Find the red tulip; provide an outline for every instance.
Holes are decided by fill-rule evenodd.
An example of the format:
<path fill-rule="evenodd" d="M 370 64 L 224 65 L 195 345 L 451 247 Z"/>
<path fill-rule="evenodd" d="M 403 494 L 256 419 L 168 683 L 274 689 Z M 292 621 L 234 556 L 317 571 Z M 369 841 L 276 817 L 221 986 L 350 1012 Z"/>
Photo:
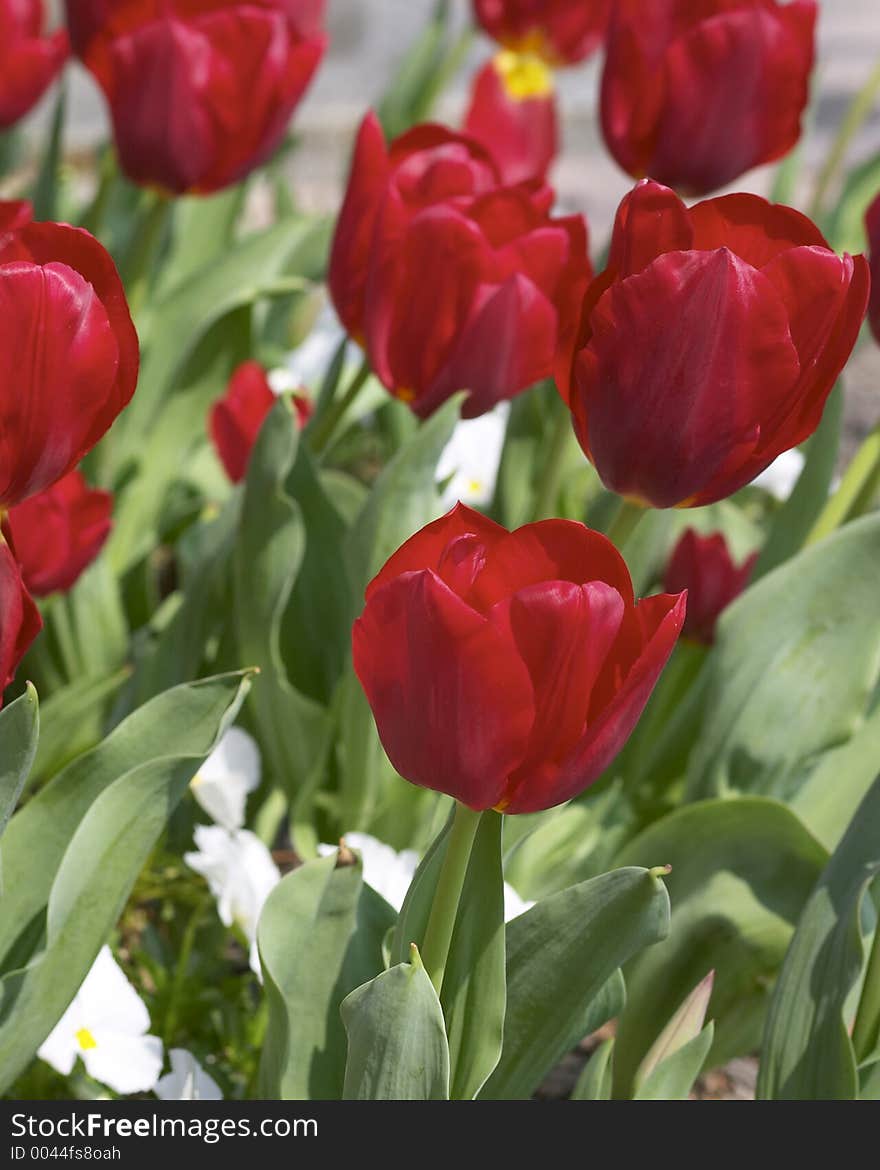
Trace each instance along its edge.
<path fill-rule="evenodd" d="M 308 86 L 325 50 L 322 0 L 121 0 L 66 0 L 73 47 L 104 89 L 112 115 L 117 146 L 124 171 L 136 182 L 176 192 L 210 193 L 240 180 L 269 157 L 281 143 L 292 114 Z"/>
<path fill-rule="evenodd" d="M 18 665 L 30 645 L 42 627 L 42 619 L 34 602 L 24 586 L 19 568 L 9 547 L 0 539 L 0 705 L 2 705 L 2 693 L 13 679 Z"/>
<path fill-rule="evenodd" d="M 530 52 L 541 56 L 552 66 L 571 65 L 583 60 L 599 46 L 605 33 L 611 7 L 611 0 L 474 0 L 475 17 L 486 33 L 506 48 L 516 52 Z"/>
<path fill-rule="evenodd" d="M 548 214 L 553 192 L 536 184 L 504 187 L 489 154 L 474 140 L 437 125 L 419 125 L 387 147 L 376 117 L 366 117 L 359 133 L 345 202 L 336 228 L 328 282 L 338 314 L 351 335 L 364 344 L 376 374 L 387 388 L 424 418 L 458 390 L 470 390 L 462 414 L 475 417 L 550 374 L 563 315 L 587 280 L 586 227 L 581 216 L 554 219 Z"/>
<path fill-rule="evenodd" d="M 745 590 L 757 559 L 757 553 L 750 556 L 739 566 L 735 565 L 723 534 L 718 532 L 705 537 L 689 527 L 675 546 L 664 574 L 663 587 L 670 593 L 688 591 L 687 613 L 682 632 L 684 637 L 706 644 L 713 644 L 717 621 L 724 609 Z"/>
<path fill-rule="evenodd" d="M 866 215 L 866 226 L 870 249 L 870 263 L 872 278 L 872 288 L 869 309 L 869 322 L 876 339 L 880 343 L 880 193 L 871 205 Z"/>
<path fill-rule="evenodd" d="M 224 396 L 213 405 L 209 418 L 209 432 L 218 455 L 231 481 L 237 483 L 244 479 L 250 455 L 266 417 L 277 400 L 263 367 L 257 361 L 246 361 L 234 371 Z M 305 396 L 294 395 L 293 400 L 299 425 L 303 427 L 312 415 L 313 406 Z"/>
<path fill-rule="evenodd" d="M 504 51 L 483 67 L 475 78 L 469 107 L 464 124 L 465 132 L 484 146 L 494 159 L 504 182 L 514 184 L 531 179 L 544 179 L 558 152 L 558 120 L 552 74 L 537 57 L 527 57 Z"/>
<path fill-rule="evenodd" d="M 4 523 L 4 530 L 14 551 L 25 586 L 34 596 L 46 596 L 57 591 L 68 591 L 97 556 L 110 533 L 113 498 L 109 492 L 89 488 L 80 471 L 74 470 L 49 488 L 11 509 Z"/>
<path fill-rule="evenodd" d="M 8 128 L 25 116 L 38 101 L 59 74 L 68 56 L 68 40 L 66 32 L 62 30 L 46 35 L 44 31 L 45 17 L 43 0 L 0 0 L 0 129 Z"/>
<path fill-rule="evenodd" d="M 865 257 L 835 256 L 814 224 L 797 212 L 751 195 L 734 195 L 703 202 L 688 210 L 671 190 L 645 181 L 625 198 L 617 215 L 608 268 L 592 283 L 583 305 L 580 326 L 561 348 L 556 381 L 572 412 L 579 441 L 607 487 L 658 507 L 703 505 L 722 499 L 747 484 L 783 452 L 803 442 L 819 425 L 827 397 L 853 349 L 868 301 L 870 278 Z"/>
<path fill-rule="evenodd" d="M 0 507 L 7 508 L 50 486 L 73 469 L 104 434 L 135 392 L 138 369 L 138 343 L 116 267 L 103 246 L 84 230 L 53 223 L 32 223 L 28 205 L 0 203 Z"/>
<path fill-rule="evenodd" d="M 728 184 L 753 166 L 773 161 L 788 152 L 798 141 L 814 57 L 814 39 L 817 10 L 816 0 L 797 0 L 786 4 L 765 0 L 617 0 L 610 23 L 602 87 L 602 125 L 607 146 L 620 166 L 635 177 L 647 176 L 698 195 Z"/>
<path fill-rule="evenodd" d="M 354 667 L 369 700 L 385 750 L 398 773 L 417 785 L 446 793 L 474 809 L 496 808 L 511 813 L 535 812 L 562 803 L 586 788 L 610 764 L 631 733 L 672 650 L 685 616 L 685 596 L 655 596 L 635 603 L 630 575 L 620 554 L 606 538 L 573 521 L 553 520 L 528 525 L 511 533 L 459 503 L 452 512 L 421 530 L 396 552 L 366 589 L 366 607 L 353 629 Z"/>

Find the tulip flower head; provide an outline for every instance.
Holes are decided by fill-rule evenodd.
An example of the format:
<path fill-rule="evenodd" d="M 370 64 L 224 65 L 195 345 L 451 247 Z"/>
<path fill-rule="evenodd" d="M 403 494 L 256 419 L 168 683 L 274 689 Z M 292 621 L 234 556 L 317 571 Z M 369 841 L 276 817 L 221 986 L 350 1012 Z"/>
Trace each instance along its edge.
<path fill-rule="evenodd" d="M 552 73 L 539 58 L 503 50 L 480 70 L 474 80 L 468 109 L 464 122 L 465 133 L 480 143 L 492 156 L 505 183 L 512 184 L 535 179 L 543 181 L 558 152 L 558 118 Z"/>
<path fill-rule="evenodd" d="M 150 1020 L 146 1007 L 113 957 L 109 947 L 103 946 L 85 980 L 59 1022 L 38 1051 L 38 1056 L 64 1076 L 71 1073 L 78 1057 L 82 1059 L 88 1075 L 121 1095 L 153 1090 L 162 1070 L 162 1044 L 159 1038 L 148 1034 Z"/>
<path fill-rule="evenodd" d="M 800 137 L 801 116 L 806 106 L 813 60 L 817 6 L 814 0 L 699 0 L 615 0 L 608 32 L 601 101 L 602 125 L 606 144 L 620 167 L 637 178 L 648 176 L 692 194 L 705 194 L 726 185 L 751 168 L 777 159 L 792 149 Z"/>
<path fill-rule="evenodd" d="M 139 355 L 137 338 L 117 270 L 103 246 L 86 231 L 58 223 L 33 223 L 27 204 L 0 202 L 0 508 L 10 508 L 64 478 L 101 438 L 133 396 L 137 380 Z"/>
<path fill-rule="evenodd" d="M 223 1094 L 216 1082 L 209 1076 L 191 1053 L 183 1049 L 173 1048 L 168 1053 L 171 1065 L 171 1071 L 159 1079 L 155 1087 L 155 1095 L 162 1100 L 186 1101 L 205 1100 L 223 1100 Z"/>
<path fill-rule="evenodd" d="M 535 54 L 552 67 L 572 65 L 584 60 L 601 44 L 608 22 L 613 0 L 474 0 L 474 16 L 484 32 L 510 52 Z"/>
<path fill-rule="evenodd" d="M 615 224 L 608 267 L 592 284 L 583 303 L 580 324 L 560 349 L 556 383 L 571 410 L 578 439 L 608 489 L 658 507 L 706 505 L 744 487 L 785 451 L 802 443 L 818 426 L 827 399 L 856 342 L 868 301 L 870 278 L 864 257 L 836 256 L 812 222 L 798 212 L 747 194 L 709 200 L 688 209 L 671 190 L 649 181 L 639 184 L 622 202 Z"/>
<path fill-rule="evenodd" d="M 64 592 L 71 589 L 81 574 L 97 557 L 112 529 L 113 496 L 108 492 L 89 488 L 80 471 L 74 470 L 49 488 L 15 506 L 9 511 L 4 526 L 18 560 L 25 585 L 34 596 L 43 597 L 58 591 Z"/>
<path fill-rule="evenodd" d="M 264 367 L 255 361 L 246 361 L 237 367 L 230 379 L 226 392 L 212 407 L 208 422 L 209 433 L 218 456 L 230 480 L 236 484 L 245 478 L 251 452 L 264 422 L 276 401 L 276 392 Z M 292 399 L 299 427 L 304 426 L 312 414 L 312 402 L 303 395 L 295 394 Z"/>
<path fill-rule="evenodd" d="M 67 33 L 63 29 L 50 34 L 45 33 L 45 11 L 44 0 L 0 0 L 0 130 L 11 127 L 32 109 L 59 74 L 67 58 L 69 49 Z"/>
<path fill-rule="evenodd" d="M 22 579 L 20 568 L 8 544 L 0 538 L 0 704 L 2 704 L 2 693 L 13 679 L 17 668 L 28 648 L 42 628 L 42 618 Z"/>
<path fill-rule="evenodd" d="M 123 169 L 134 182 L 176 193 L 211 193 L 240 180 L 270 157 L 283 140 L 290 117 L 307 89 L 327 45 L 323 29 L 323 0 L 111 0 L 66 0 L 72 46 L 103 89 L 112 117 L 116 144 Z"/>
<path fill-rule="evenodd" d="M 420 125 L 387 146 L 378 120 L 370 113 L 359 131 L 347 193 L 337 226 L 330 262 L 329 285 L 337 312 L 350 335 L 364 345 L 379 380 L 420 417 L 426 417 L 458 390 L 470 391 L 462 412 L 465 417 L 476 417 L 549 375 L 553 362 L 551 354 L 564 327 L 563 316 L 589 277 L 585 225 L 582 217 L 551 218 L 552 191 L 535 185 L 503 186 L 491 156 L 475 140 L 437 125 Z"/>
<path fill-rule="evenodd" d="M 586 788 L 613 760 L 632 731 L 673 648 L 684 620 L 685 596 L 656 596 L 636 603 L 628 570 L 619 553 L 605 537 L 571 521 L 549 520 L 510 532 L 461 504 L 405 542 L 367 587 L 365 608 L 353 629 L 353 665 L 370 703 L 383 746 L 398 773 L 415 784 L 446 793 L 475 810 L 494 808 L 511 813 L 540 811 L 566 801 Z"/>
<path fill-rule="evenodd" d="M 869 311 L 869 322 L 875 338 L 880 344 L 880 193 L 868 208 L 865 221 L 870 251 L 870 262 L 872 278 L 872 287 Z"/>
<path fill-rule="evenodd" d="M 708 645 L 714 642 L 716 624 L 722 612 L 745 590 L 757 560 L 757 553 L 750 556 L 738 566 L 734 562 L 726 541 L 721 532 L 702 537 L 695 529 L 688 528 L 676 544 L 664 573 L 663 586 L 668 592 L 688 591 L 687 613 L 682 632 L 683 637 Z"/>
<path fill-rule="evenodd" d="M 198 803 L 219 826 L 231 831 L 242 828 L 245 822 L 245 808 L 248 795 L 259 787 L 261 775 L 261 763 L 259 749 L 253 738 L 240 728 L 232 727 L 225 733 L 215 749 L 207 758 L 190 784 L 191 792 Z"/>

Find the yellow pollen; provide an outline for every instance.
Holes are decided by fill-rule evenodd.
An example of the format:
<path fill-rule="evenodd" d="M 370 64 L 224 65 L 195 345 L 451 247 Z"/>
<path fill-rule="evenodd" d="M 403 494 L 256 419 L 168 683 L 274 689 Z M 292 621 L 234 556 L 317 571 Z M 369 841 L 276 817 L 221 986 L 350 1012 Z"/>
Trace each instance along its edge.
<path fill-rule="evenodd" d="M 400 387 L 395 390 L 395 396 L 401 401 L 406 404 L 411 404 L 417 397 L 416 391 L 411 388 L 405 387 Z"/>
<path fill-rule="evenodd" d="M 194 789 L 198 787 L 204 783 L 204 779 L 200 773 L 197 773 L 190 782 L 190 788 Z"/>
<path fill-rule="evenodd" d="M 503 42 L 506 49 L 518 54 L 529 54 L 541 58 L 547 65 L 554 66 L 564 64 L 554 46 L 552 41 L 542 28 L 536 26 L 519 38 L 508 37 Z"/>
<path fill-rule="evenodd" d="M 532 53 L 519 53 L 504 49 L 494 58 L 494 65 L 500 77 L 505 90 L 510 99 L 517 102 L 549 96 L 553 93 L 554 85 L 552 71 L 541 58 Z"/>
<path fill-rule="evenodd" d="M 97 1048 L 97 1043 L 93 1035 L 89 1029 L 85 1028 L 81 1028 L 75 1033 L 75 1037 L 80 1046 L 81 1050 L 85 1051 Z"/>
<path fill-rule="evenodd" d="M 476 479 L 471 479 L 468 484 L 469 491 L 473 494 L 477 494 L 481 492 L 483 488 L 483 485 L 481 481 Z"/>

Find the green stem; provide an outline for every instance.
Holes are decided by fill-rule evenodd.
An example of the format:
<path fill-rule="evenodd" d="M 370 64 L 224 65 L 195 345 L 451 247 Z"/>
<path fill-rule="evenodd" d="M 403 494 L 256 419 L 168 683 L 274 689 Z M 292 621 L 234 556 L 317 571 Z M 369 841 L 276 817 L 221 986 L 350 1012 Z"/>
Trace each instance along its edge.
<path fill-rule="evenodd" d="M 155 260 L 164 240 L 166 229 L 174 207 L 174 200 L 159 193 L 152 193 L 148 207 L 129 249 L 124 268 L 124 275 L 130 312 L 136 318 L 144 307 L 152 278 Z"/>
<path fill-rule="evenodd" d="M 845 159 L 848 149 L 859 130 L 871 112 L 876 98 L 880 92 L 880 63 L 878 63 L 863 87 L 853 100 L 840 126 L 825 164 L 820 172 L 808 214 L 816 221 L 822 214 L 827 193 Z"/>
<path fill-rule="evenodd" d="M 856 1017 L 852 1039 L 857 1062 L 862 1062 L 874 1053 L 880 1040 L 880 918 L 878 918 L 873 942 Z"/>
<path fill-rule="evenodd" d="M 619 511 L 612 522 L 607 536 L 619 550 L 623 549 L 646 514 L 647 508 L 623 498 Z"/>
<path fill-rule="evenodd" d="M 53 635 L 57 644 L 67 681 L 72 682 L 82 675 L 81 657 L 66 595 L 60 594 L 54 598 L 49 611 Z"/>
<path fill-rule="evenodd" d="M 356 375 L 342 396 L 330 405 L 323 419 L 319 420 L 312 433 L 311 445 L 315 454 L 321 454 L 326 450 L 336 430 L 371 374 L 369 362 L 365 359 Z"/>
<path fill-rule="evenodd" d="M 456 803 L 455 813 L 425 934 L 421 954 L 426 971 L 439 995 L 441 991 L 452 936 L 471 852 L 481 815 L 460 803 Z"/>
<path fill-rule="evenodd" d="M 533 521 L 545 520 L 556 515 L 560 492 L 565 473 L 566 462 L 565 454 L 573 435 L 571 418 L 569 412 L 560 401 L 556 417 L 553 424 L 546 455 L 535 496 L 532 518 Z"/>
<path fill-rule="evenodd" d="M 163 1042 L 166 1048 L 170 1048 L 174 1037 L 181 993 L 186 979 L 187 971 L 195 940 L 208 900 L 203 898 L 196 903 L 185 928 L 180 950 L 175 968 L 166 1011 L 163 1029 Z"/>
<path fill-rule="evenodd" d="M 806 547 L 823 539 L 869 506 L 880 484 L 880 424 L 866 438 L 849 465 L 835 494 L 829 499 L 809 535 L 806 542 Z"/>

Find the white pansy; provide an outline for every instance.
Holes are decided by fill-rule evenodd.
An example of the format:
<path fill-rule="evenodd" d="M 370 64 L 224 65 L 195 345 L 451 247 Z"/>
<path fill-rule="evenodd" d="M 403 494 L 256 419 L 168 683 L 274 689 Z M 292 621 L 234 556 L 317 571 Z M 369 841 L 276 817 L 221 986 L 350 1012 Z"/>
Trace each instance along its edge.
<path fill-rule="evenodd" d="M 259 787 L 261 770 L 260 754 L 256 742 L 243 730 L 233 727 L 226 732 L 215 749 L 205 761 L 191 783 L 192 795 L 216 823 L 230 831 L 244 826 L 247 795 Z"/>
<path fill-rule="evenodd" d="M 195 827 L 194 837 L 198 852 L 185 853 L 184 858 L 187 865 L 205 878 L 216 901 L 219 917 L 226 926 L 238 926 L 250 943 L 250 966 L 256 973 L 260 973 L 259 960 L 256 947 L 256 931 L 260 913 L 269 894 L 280 879 L 280 873 L 264 843 L 253 833 L 247 830 L 230 831 L 218 826 L 200 826 Z"/>
<path fill-rule="evenodd" d="M 162 1100 L 223 1100 L 223 1095 L 218 1085 L 205 1071 L 193 1055 L 184 1049 L 174 1048 L 169 1051 L 171 1072 L 162 1077 L 155 1086 L 155 1094 Z"/>
<path fill-rule="evenodd" d="M 442 484 L 449 480 L 442 492 L 441 503 L 446 510 L 459 501 L 469 505 L 482 506 L 490 503 L 493 498 L 503 449 L 510 406 L 509 402 L 502 402 L 492 411 L 478 418 L 460 421 L 456 426 L 449 441 L 441 454 L 436 473 L 437 481 Z"/>
<path fill-rule="evenodd" d="M 101 950 L 81 987 L 58 1023 L 38 1051 L 38 1056 L 64 1075 L 71 1074 L 78 1056 L 82 1058 L 88 1075 L 121 1095 L 153 1090 L 163 1067 L 162 1044 L 158 1037 L 148 1035 L 150 1021 L 147 1008 L 113 957 L 109 947 L 105 945 Z"/>
<path fill-rule="evenodd" d="M 795 448 L 783 453 L 755 478 L 753 484 L 763 489 L 780 501 L 784 502 L 790 497 L 803 469 L 805 458 L 799 449 Z"/>
<path fill-rule="evenodd" d="M 361 855 L 364 881 L 387 901 L 396 910 L 400 910 L 420 860 L 418 853 L 412 850 L 397 851 L 370 835 L 358 832 L 344 834 L 344 842 Z M 512 887 L 504 883 L 505 920 L 509 921 L 531 907 L 534 903 L 524 902 Z M 337 846 L 322 844 L 317 847 L 320 855 L 325 856 L 336 852 Z"/>

